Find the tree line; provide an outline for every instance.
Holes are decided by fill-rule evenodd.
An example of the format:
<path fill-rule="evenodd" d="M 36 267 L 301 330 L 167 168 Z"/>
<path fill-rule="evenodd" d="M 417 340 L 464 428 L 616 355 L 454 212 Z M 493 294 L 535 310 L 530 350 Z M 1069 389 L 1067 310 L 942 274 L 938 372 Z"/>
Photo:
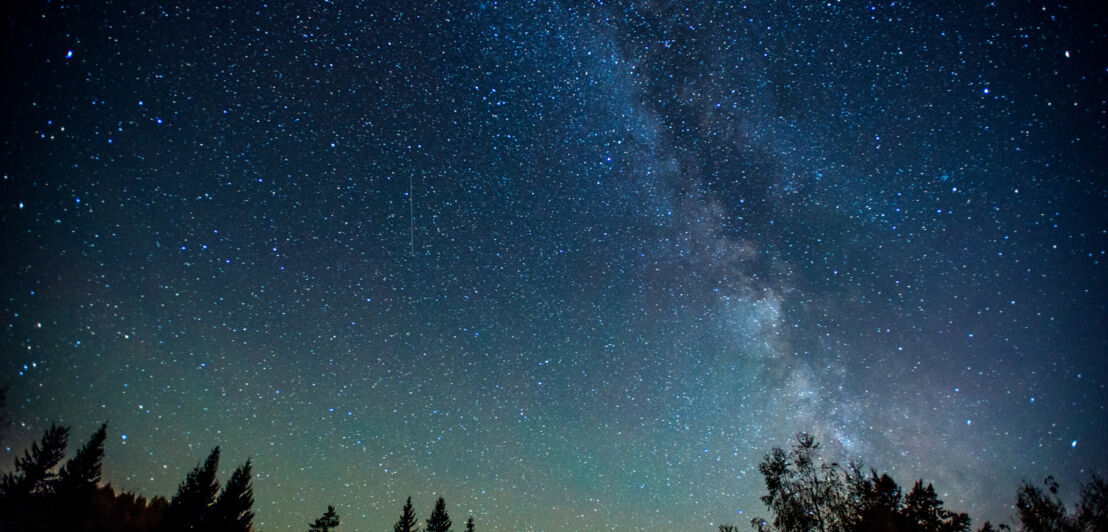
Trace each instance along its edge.
<path fill-rule="evenodd" d="M 772 519 L 754 518 L 751 523 L 753 529 L 764 532 L 970 532 L 971 521 L 967 514 L 947 510 L 931 484 L 918 479 L 907 495 L 887 473 L 879 475 L 874 468 L 867 470 L 852 462 L 844 465 L 820 459 L 819 445 L 811 435 L 801 432 L 789 451 L 776 447 L 765 455 L 758 468 L 764 479 L 767 493 L 760 498 L 772 515 Z M 1081 488 L 1080 500 L 1070 512 L 1058 497 L 1058 483 L 1050 476 L 1044 482 L 1046 491 L 1025 480 L 1017 490 L 1016 501 L 1020 530 L 1027 532 L 1108 532 L 1108 483 L 1094 474 Z M 977 531 L 988 532 L 1011 529 L 1009 525 L 985 522 Z M 736 525 L 719 525 L 719 532 L 738 532 Z"/>
<path fill-rule="evenodd" d="M 15 461 L 13 471 L 0 475 L 0 530 L 26 531 L 169 532 L 203 531 L 224 532 L 251 532 L 254 526 L 253 462 L 249 459 L 234 470 L 222 489 L 217 475 L 222 450 L 217 445 L 205 460 L 188 473 L 171 499 L 159 495 L 149 500 L 131 492 L 117 492 L 109 485 L 100 485 L 107 425 L 103 423 L 70 459 L 64 461 L 70 429 L 53 425 Z M 971 521 L 967 514 L 947 510 L 931 484 L 919 479 L 906 494 L 890 476 L 851 462 L 845 465 L 821 460 L 819 445 L 810 434 L 799 433 L 791 449 L 773 448 L 758 465 L 768 492 L 760 498 L 771 513 L 771 519 L 756 518 L 749 524 L 760 532 L 970 532 Z M 1059 498 L 1059 484 L 1049 476 L 1041 488 L 1025 480 L 1015 493 L 1020 529 L 1025 532 L 1108 532 L 1108 483 L 1095 474 L 1080 490 L 1080 499 L 1070 511 Z M 441 496 L 421 529 L 409 496 L 392 532 L 451 532 L 452 522 Z M 308 532 L 331 532 L 340 526 L 340 518 L 331 505 L 324 514 L 309 524 Z M 1012 530 L 1010 526 L 984 523 L 978 532 Z M 476 532 L 472 515 L 465 524 L 465 532 Z M 719 532 L 737 532 L 738 526 L 720 525 Z M 0 412 L 5 396 L 0 388 Z"/>
<path fill-rule="evenodd" d="M 176 532 L 199 531 L 222 532 L 252 532 L 254 525 L 253 463 L 250 459 L 234 470 L 221 490 L 217 475 L 221 454 L 220 446 L 215 447 L 204 461 L 188 473 L 171 500 L 159 495 L 150 500 L 130 492 L 117 492 L 109 485 L 100 485 L 107 425 L 102 424 L 72 458 L 64 462 L 70 429 L 53 425 L 15 461 L 14 470 L 0 477 L 0 530 L 35 532 L 63 531 L 78 532 Z M 444 498 L 439 497 L 432 512 L 426 521 L 422 532 L 450 532 L 452 524 Z M 394 532 L 421 532 L 410 496 L 393 528 Z M 340 519 L 332 505 L 324 514 L 309 524 L 308 532 L 330 532 L 340 526 Z M 471 515 L 465 523 L 465 532 L 476 532 L 474 519 Z"/>

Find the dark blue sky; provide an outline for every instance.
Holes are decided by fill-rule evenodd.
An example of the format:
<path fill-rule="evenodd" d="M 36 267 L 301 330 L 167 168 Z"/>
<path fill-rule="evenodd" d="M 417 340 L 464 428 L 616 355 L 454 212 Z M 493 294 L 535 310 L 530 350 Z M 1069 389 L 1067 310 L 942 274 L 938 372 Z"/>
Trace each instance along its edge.
<path fill-rule="evenodd" d="M 110 422 L 105 479 L 122 488 L 167 496 L 213 445 L 223 445 L 226 470 L 254 458 L 259 529 L 299 529 L 333 503 L 348 531 L 387 528 L 410 494 L 422 518 L 440 494 L 458 523 L 472 513 L 482 530 L 703 530 L 765 514 L 757 462 L 772 446 L 786 446 L 797 431 L 812 431 L 833 460 L 860 459 L 904 483 L 931 480 L 949 508 L 994 521 L 1010 518 L 1018 481 L 1055 474 L 1071 501 L 1077 482 L 1106 469 L 1106 297 L 1106 36 L 1103 10 L 1083 4 L 885 2 L 876 4 L 832 2 L 810 4 L 703 2 L 444 2 L 422 7 L 333 2 L 204 6 L 54 2 L 5 7 L 0 204 L 3 327 L 0 331 L 0 372 L 11 386 L 5 464 L 53 421 L 70 424 L 79 438 Z"/>

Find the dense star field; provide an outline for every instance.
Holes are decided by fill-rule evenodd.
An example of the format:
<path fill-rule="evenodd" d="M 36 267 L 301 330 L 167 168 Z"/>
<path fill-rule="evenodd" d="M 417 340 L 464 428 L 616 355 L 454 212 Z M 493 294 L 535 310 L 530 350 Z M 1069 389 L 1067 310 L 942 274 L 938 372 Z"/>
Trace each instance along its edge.
<path fill-rule="evenodd" d="M 409 494 L 422 520 L 440 494 L 458 525 L 471 513 L 482 531 L 705 530 L 766 514 L 758 462 L 768 450 L 810 430 L 832 460 L 860 459 L 909 486 L 920 476 L 933 483 L 948 507 L 982 521 L 1011 521 L 1018 482 L 1056 475 L 1067 503 L 1091 472 L 1108 473 L 1108 333 L 1108 174 L 1108 42 L 1103 5 L 1012 2 L 652 2 L 246 2 L 220 6 L 114 2 L 17 2 L 4 8 L 0 164 L 1 306 L 0 377 L 10 388 L 0 471 L 53 421 L 73 426 L 73 448 L 107 420 L 105 482 L 150 496 L 169 495 L 215 444 L 223 447 L 223 473 L 253 457 L 259 530 L 300 530 L 333 503 L 346 530 L 389 530 Z"/>

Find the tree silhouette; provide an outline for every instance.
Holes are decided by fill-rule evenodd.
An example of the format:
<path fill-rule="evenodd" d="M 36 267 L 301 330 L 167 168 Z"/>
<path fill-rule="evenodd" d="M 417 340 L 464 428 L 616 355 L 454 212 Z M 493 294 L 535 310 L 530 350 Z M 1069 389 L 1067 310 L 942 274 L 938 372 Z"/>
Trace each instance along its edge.
<path fill-rule="evenodd" d="M 845 467 L 823 461 L 819 456 L 819 446 L 810 435 L 800 432 L 790 453 L 776 447 L 762 459 L 758 469 L 763 475 L 768 493 L 761 499 L 774 514 L 773 526 L 758 517 L 750 523 L 758 531 L 802 532 L 969 532 L 970 520 L 966 514 L 954 513 L 944 509 L 932 486 L 919 481 L 907 496 L 902 497 L 900 487 L 886 474 L 879 475 L 871 468 L 867 476 L 854 462 Z"/>
<path fill-rule="evenodd" d="M 901 490 L 894 480 L 886 474 L 878 475 L 875 469 L 871 469 L 868 477 L 860 472 L 848 476 L 848 483 L 850 491 L 851 515 L 847 520 L 846 529 L 853 532 L 896 532 L 907 528 L 903 518 L 900 514 L 901 502 Z"/>
<path fill-rule="evenodd" d="M 967 532 L 970 528 L 970 520 L 966 514 L 951 512 L 943 508 L 943 501 L 939 499 L 933 487 L 930 483 L 924 489 L 922 478 L 915 483 L 912 490 L 904 499 L 904 508 L 902 512 L 912 530 L 923 532 Z"/>
<path fill-rule="evenodd" d="M 417 522 L 410 495 L 402 511 L 402 514 L 398 520 L 394 525 L 394 532 L 417 532 L 418 530 Z"/>
<path fill-rule="evenodd" d="M 1054 532 L 1099 531 L 1108 530 L 1108 484 L 1097 475 L 1093 475 L 1089 482 L 1083 484 L 1080 491 L 1082 500 L 1076 505 L 1075 514 L 1069 514 L 1058 495 L 1059 486 L 1052 476 L 1048 476 L 1043 482 L 1049 495 L 1025 480 L 1017 492 L 1017 509 L 1023 530 L 1027 532 Z"/>
<path fill-rule="evenodd" d="M 252 529 L 254 514 L 251 509 L 254 502 L 252 483 L 252 461 L 247 459 L 247 462 L 235 470 L 212 507 L 209 522 L 212 529 L 222 532 L 248 532 Z"/>
<path fill-rule="evenodd" d="M 57 492 L 64 497 L 76 496 L 80 494 L 90 494 L 100 482 L 106 435 L 106 424 L 102 424 L 85 445 L 63 466 L 58 477 L 56 487 Z"/>
<path fill-rule="evenodd" d="M 102 424 L 73 456 L 60 467 L 67 444 L 70 429 L 53 425 L 17 459 L 13 470 L 0 477 L 0 531 L 47 532 L 55 530 L 109 532 L 175 532 L 189 530 L 221 532 L 247 532 L 253 529 L 253 511 L 252 464 L 250 460 L 235 470 L 221 493 L 217 476 L 221 448 L 215 447 L 202 465 L 197 465 L 180 485 L 171 503 L 161 496 L 149 500 L 129 492 L 118 493 L 110 486 L 100 486 L 108 425 Z M 320 523 L 338 526 L 332 508 L 330 517 Z"/>
<path fill-rule="evenodd" d="M 819 445 L 810 434 L 801 432 L 796 437 L 797 441 L 790 454 L 779 448 L 772 449 L 759 465 L 759 470 L 763 475 L 768 491 L 761 499 L 774 514 L 773 524 L 778 530 L 801 532 L 839 530 L 843 528 L 839 519 L 845 499 L 844 485 L 836 464 L 822 462 L 819 457 Z M 752 524 L 757 528 L 761 519 L 756 518 Z"/>
<path fill-rule="evenodd" d="M 1045 494 L 1042 490 L 1025 480 L 1017 492 L 1017 509 L 1023 529 L 1027 532 L 1044 532 L 1067 531 L 1072 529 L 1068 521 L 1065 508 L 1057 495 L 1059 486 L 1052 476 L 1047 476 L 1043 482 L 1050 495 Z"/>
<path fill-rule="evenodd" d="M 58 529 L 78 530 L 85 527 L 93 512 L 93 498 L 100 483 L 106 436 L 106 424 L 102 424 L 86 443 L 61 469 L 54 486 L 55 497 L 52 503 L 59 511 L 52 512 L 51 518 Z"/>
<path fill-rule="evenodd" d="M 43 433 L 42 440 L 33 443 L 30 449 L 24 451 L 23 456 L 16 459 L 14 471 L 6 474 L 0 480 L 0 530 L 16 530 L 25 531 L 54 529 L 56 511 L 51 506 L 54 498 L 57 476 L 55 470 L 64 456 L 70 429 L 53 425 Z"/>
<path fill-rule="evenodd" d="M 310 524 L 309 532 L 328 532 L 332 529 L 338 527 L 340 523 L 339 517 L 332 506 L 328 506 L 328 510 L 319 518 Z"/>
<path fill-rule="evenodd" d="M 444 498 L 439 497 L 431 514 L 426 523 L 426 532 L 449 532 L 452 524 L 447 513 Z"/>
<path fill-rule="evenodd" d="M 170 527 L 180 530 L 203 530 L 211 507 L 215 503 L 219 488 L 219 483 L 216 476 L 220 457 L 220 449 L 217 445 L 212 451 L 203 465 L 197 465 L 180 485 L 176 494 L 171 501 L 167 520 Z"/>
<path fill-rule="evenodd" d="M 53 482 L 56 476 L 54 470 L 65 454 L 68 438 L 69 428 L 52 425 L 44 434 L 40 442 L 33 443 L 31 449 L 25 451 L 23 457 L 15 459 L 15 472 L 6 474 L 0 482 L 0 492 L 4 498 L 9 500 L 32 496 L 39 496 L 51 493 Z"/>
<path fill-rule="evenodd" d="M 1082 486 L 1082 501 L 1078 504 L 1076 518 L 1078 526 L 1083 530 L 1089 530 L 1104 531 L 1108 530 L 1108 484 L 1099 475 L 1093 475 L 1090 481 Z"/>
<path fill-rule="evenodd" d="M 217 476 L 220 454 L 218 446 L 186 476 L 171 502 L 160 496 L 149 501 L 130 492 L 117 493 L 111 486 L 100 486 L 107 424 L 102 424 L 83 446 L 61 468 L 70 429 L 53 425 L 16 460 L 13 471 L 0 476 L 0 530 L 26 531 L 169 532 L 200 530 L 219 532 L 250 532 L 253 528 L 252 460 L 248 460 L 234 471 L 221 492 Z M 852 462 L 845 467 L 820 459 L 819 445 L 809 434 L 799 433 L 790 452 L 775 447 L 759 464 L 768 492 L 761 500 L 774 512 L 773 527 L 761 518 L 751 521 L 754 529 L 764 532 L 970 532 L 969 516 L 945 509 L 933 485 L 918 479 L 906 496 L 890 476 L 869 468 L 868 475 Z M 1108 531 L 1108 483 L 1095 474 L 1080 489 L 1080 502 L 1069 512 L 1060 498 L 1058 482 L 1047 476 L 1041 488 L 1025 481 L 1018 489 L 1016 504 L 1023 532 L 1069 532 Z M 443 497 L 438 497 L 424 532 L 450 532 L 452 524 Z M 416 516 L 409 496 L 393 532 L 419 532 Z M 329 532 L 341 523 L 332 505 L 310 525 L 310 532 Z M 474 517 L 466 518 L 465 532 L 475 532 Z M 737 526 L 719 525 L 719 532 L 737 532 Z M 998 532 L 987 521 L 977 532 Z M 998 530 L 1011 530 L 1002 523 Z"/>

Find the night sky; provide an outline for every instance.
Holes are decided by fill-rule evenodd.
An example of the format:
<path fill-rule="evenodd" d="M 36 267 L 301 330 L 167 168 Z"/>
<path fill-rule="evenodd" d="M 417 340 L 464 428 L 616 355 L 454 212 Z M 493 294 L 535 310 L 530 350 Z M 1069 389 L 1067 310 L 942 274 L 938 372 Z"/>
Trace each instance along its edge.
<path fill-rule="evenodd" d="M 702 530 L 767 514 L 757 462 L 772 446 L 788 446 L 797 431 L 814 432 L 831 460 L 861 459 L 906 485 L 924 476 L 952 509 L 969 513 L 976 523 L 1011 519 L 1018 481 L 1056 475 L 1067 503 L 1093 470 L 1108 474 L 1108 286 L 1108 32 L 1102 5 L 1011 2 L 539 2 L 284 2 L 197 6 L 118 2 L 16 2 L 3 8 L 0 197 L 2 312 L 0 375 L 10 385 L 2 470 L 53 421 L 73 426 L 72 450 L 107 420 L 105 482 L 150 496 L 168 495 L 215 444 L 223 447 L 222 479 L 249 457 L 255 462 L 256 522 L 261 530 L 300 530 L 334 503 L 346 530 L 390 530 L 409 494 L 423 519 L 441 494 L 456 524 L 473 514 L 480 531 Z"/>

